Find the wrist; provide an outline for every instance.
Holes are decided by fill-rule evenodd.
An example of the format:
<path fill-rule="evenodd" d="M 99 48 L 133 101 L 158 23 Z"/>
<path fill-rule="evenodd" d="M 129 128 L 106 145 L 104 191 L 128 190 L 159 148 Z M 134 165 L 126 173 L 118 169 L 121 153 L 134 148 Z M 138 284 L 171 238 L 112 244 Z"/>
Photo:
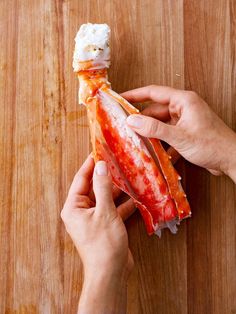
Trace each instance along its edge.
<path fill-rule="evenodd" d="M 124 273 L 119 276 L 115 273 L 108 270 L 106 271 L 100 271 L 97 269 L 93 274 L 89 273 L 85 273 L 83 286 L 79 304 L 79 309 L 78 313 L 97 313 L 101 314 L 106 313 L 118 313 L 125 312 L 126 304 L 127 284 L 127 280 L 128 276 Z"/>
<path fill-rule="evenodd" d="M 225 172 L 226 175 L 229 176 L 236 184 L 236 153 L 234 153 L 234 155 L 230 156 L 235 159 L 233 160 L 229 163 L 229 167 L 228 168 Z"/>
<path fill-rule="evenodd" d="M 84 281 L 88 282 L 96 280 L 97 281 L 103 280 L 110 281 L 108 280 L 119 282 L 119 281 L 126 282 L 127 282 L 129 275 L 131 270 L 130 267 L 122 265 L 117 265 L 114 263 L 107 263 L 105 268 L 100 266 L 100 267 L 92 265 L 87 265 L 85 262 L 84 267 Z"/>
<path fill-rule="evenodd" d="M 103 290 L 108 290 L 106 291 L 112 290 L 112 291 L 121 289 L 126 288 L 128 279 L 126 275 L 122 274 L 120 275 L 122 276 L 117 276 L 114 274 L 109 272 L 100 272 L 97 269 L 97 273 L 93 275 L 88 275 L 90 276 L 85 275 L 84 280 L 84 285 L 83 285 L 85 289 L 89 289 L 92 286 L 98 288 L 102 285 Z"/>
<path fill-rule="evenodd" d="M 232 131 L 226 143 L 224 143 L 228 146 L 222 152 L 224 158 L 221 159 L 225 161 L 222 164 L 222 172 L 223 172 L 228 176 L 236 183 L 236 134 Z"/>

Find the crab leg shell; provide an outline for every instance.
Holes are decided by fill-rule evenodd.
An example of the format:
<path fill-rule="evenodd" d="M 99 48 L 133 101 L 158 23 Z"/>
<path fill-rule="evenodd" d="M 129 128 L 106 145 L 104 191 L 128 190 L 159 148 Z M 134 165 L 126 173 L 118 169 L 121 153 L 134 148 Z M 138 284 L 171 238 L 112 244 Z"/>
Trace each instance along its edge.
<path fill-rule="evenodd" d="M 149 140 L 156 154 L 162 171 L 168 185 L 169 190 L 170 194 L 175 201 L 178 212 L 179 219 L 182 219 L 191 215 L 190 207 L 180 182 L 180 177 L 173 166 L 170 159 L 168 155 L 162 146 L 159 140 L 150 138 Z M 121 96 L 105 86 L 102 86 L 101 90 L 117 101 L 129 114 L 140 114 L 139 110 L 133 106 Z"/>
<path fill-rule="evenodd" d="M 127 115 L 118 102 L 102 91 L 100 89 L 97 94 L 99 101 L 97 102 L 96 119 L 99 123 L 106 142 L 116 159 L 121 171 L 127 179 L 136 195 L 135 202 L 140 209 L 142 214 L 147 216 L 147 209 L 150 213 L 153 220 L 153 226 L 152 231 L 148 230 L 150 234 L 167 222 L 176 218 L 178 214 L 174 203 L 169 193 L 167 184 L 161 172 L 150 154 L 141 137 L 128 127 L 126 123 Z"/>
<path fill-rule="evenodd" d="M 126 100 L 121 96 L 106 86 L 104 85 L 99 89 L 101 90 L 110 96 L 115 100 L 130 114 L 139 114 L 140 112 L 137 108 L 132 105 Z"/>
<path fill-rule="evenodd" d="M 143 187 L 143 180 L 146 180 L 146 184 L 149 189 L 150 193 L 144 193 L 145 196 L 140 200 L 139 199 L 140 189 L 136 187 L 136 192 L 133 190 L 135 183 L 131 184 L 124 174 L 124 170 L 127 176 L 127 169 L 120 169 L 126 164 L 132 163 L 132 156 L 127 156 L 126 160 L 122 157 L 119 164 L 117 160 L 117 152 L 112 151 L 109 145 L 110 141 L 107 142 L 104 136 L 104 129 L 102 132 L 102 125 L 109 123 L 109 117 L 101 111 L 100 104 L 101 101 L 97 95 L 88 99 L 87 100 L 86 105 L 88 114 L 92 143 L 95 161 L 100 160 L 105 160 L 107 163 L 114 182 L 117 186 L 131 197 L 132 197 L 136 205 L 139 209 L 144 219 L 144 220 L 148 234 L 151 234 L 159 229 L 164 223 L 166 217 L 168 222 L 169 221 L 173 220 L 177 214 L 174 203 L 167 195 L 162 194 L 168 190 L 165 186 L 164 178 L 160 177 L 157 186 L 153 187 L 152 185 L 153 179 L 148 182 L 148 178 L 145 177 L 144 170 L 141 166 L 142 174 L 136 172 L 136 167 L 130 167 L 132 171 L 131 176 L 134 176 L 136 183 L 141 182 Z M 159 200 L 163 200 L 163 195 L 166 202 L 157 204 L 152 200 L 157 196 L 152 193 L 159 187 L 163 190 Z M 146 199 L 146 195 L 152 196 L 151 200 L 154 208 L 150 211 L 144 203 L 149 203 L 151 199 Z M 157 170 L 153 162 L 151 165 L 155 167 L 152 170 L 152 176 L 155 177 Z M 110 125 L 109 132 L 113 132 L 118 130 Z M 147 167 L 150 162 L 149 159 L 143 166 L 143 168 Z M 169 216 L 165 217 L 165 212 Z M 122 141 L 121 137 L 118 142 Z M 120 106 L 118 102 L 116 106 Z M 115 134 L 119 137 L 119 133 Z M 124 160 L 123 165 L 122 164 L 123 158 Z"/>
<path fill-rule="evenodd" d="M 109 169 L 110 172 L 112 176 L 113 182 L 116 186 L 130 196 L 133 200 L 136 206 L 139 209 L 145 223 L 146 228 L 147 232 L 149 235 L 153 234 L 156 230 L 157 229 L 154 223 L 153 218 L 151 214 L 148 210 L 146 206 L 141 203 L 137 200 L 137 196 L 134 193 L 129 183 L 123 174 L 116 161 L 113 154 L 106 143 L 105 144 L 105 140 L 106 139 L 102 140 L 103 136 L 99 135 L 96 141 L 96 161 L 99 160 L 103 160 L 107 162 Z"/>
<path fill-rule="evenodd" d="M 169 191 L 175 202 L 178 211 L 179 217 L 180 220 L 187 217 L 191 215 L 190 205 L 189 204 L 185 193 L 180 182 L 181 178 L 173 166 L 168 155 L 162 146 L 159 140 L 151 138 L 150 137 L 150 141 L 156 154 L 158 159 L 165 178 L 167 182 L 169 189 Z"/>

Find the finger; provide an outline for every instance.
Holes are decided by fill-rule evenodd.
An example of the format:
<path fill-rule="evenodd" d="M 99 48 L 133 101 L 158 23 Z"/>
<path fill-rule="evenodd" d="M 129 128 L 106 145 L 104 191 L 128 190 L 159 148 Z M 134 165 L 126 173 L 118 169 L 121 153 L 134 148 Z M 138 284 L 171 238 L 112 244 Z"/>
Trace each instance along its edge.
<path fill-rule="evenodd" d="M 95 205 L 93 201 L 88 198 L 90 197 L 83 195 L 73 194 L 75 195 L 68 196 L 68 197 L 61 212 L 61 217 L 63 220 L 64 222 L 67 217 L 71 217 L 71 213 L 74 211 L 81 213 L 81 210 L 85 209 L 87 210 L 93 208 L 94 208 Z"/>
<path fill-rule="evenodd" d="M 95 166 L 95 169 L 93 177 L 93 188 L 96 200 L 96 210 L 101 213 L 108 213 L 112 214 L 116 213 L 116 209 L 114 203 L 112 193 L 112 180 L 110 175 L 109 174 L 107 165 L 105 161 L 98 161 Z"/>
<path fill-rule="evenodd" d="M 77 204 L 77 208 L 80 209 L 86 209 L 90 208 L 95 207 L 95 203 L 94 202 L 90 200 L 91 201 L 82 201 Z"/>
<path fill-rule="evenodd" d="M 121 94 L 121 96 L 128 100 L 129 101 L 134 103 L 137 102 L 143 102 L 151 100 L 155 101 L 162 104 L 168 104 L 171 100 L 172 97 L 176 96 L 176 94 L 181 91 L 179 90 L 165 86 L 161 86 L 152 85 L 144 87 L 143 87 L 128 91 Z"/>
<path fill-rule="evenodd" d="M 88 195 L 91 200 L 95 202 L 95 197 L 93 189 L 93 183 L 91 179 L 90 187 Z"/>
<path fill-rule="evenodd" d="M 115 200 L 121 195 L 123 191 L 118 188 L 117 186 L 113 184 L 112 186 L 112 190 L 113 200 Z M 91 200 L 94 201 L 95 201 L 95 197 L 94 192 L 91 186 L 90 189 L 90 190 L 88 195 Z"/>
<path fill-rule="evenodd" d="M 72 197 L 67 199 L 67 204 L 66 202 L 67 207 L 74 209 L 83 208 L 90 208 L 95 206 L 95 204 L 88 196 L 82 195 L 76 195 Z"/>
<path fill-rule="evenodd" d="M 130 199 L 118 206 L 117 210 L 119 215 L 120 215 L 123 220 L 124 221 L 130 217 L 136 210 L 135 204 L 134 203 L 132 199 Z"/>
<path fill-rule="evenodd" d="M 168 155 L 171 157 L 171 161 L 173 165 L 181 158 L 181 156 L 173 147 L 169 147 L 167 151 Z"/>
<path fill-rule="evenodd" d="M 148 116 L 156 118 L 164 122 L 167 122 L 171 118 L 169 113 L 169 109 L 168 106 L 162 104 L 154 103 L 156 104 L 152 104 L 145 108 L 142 112 L 142 114 Z"/>
<path fill-rule="evenodd" d="M 178 127 L 177 126 L 173 126 L 162 122 L 156 119 L 138 114 L 133 114 L 135 115 L 130 115 L 127 119 L 127 124 L 139 134 L 146 137 L 160 139 L 166 142 L 171 146 L 175 146 L 175 143 L 177 143 L 179 136 L 180 131 Z"/>
<path fill-rule="evenodd" d="M 94 162 L 93 158 L 89 155 L 75 176 L 71 185 L 68 195 L 72 195 L 76 194 L 81 195 L 85 195 L 89 192 L 90 184 L 92 178 L 94 166 Z"/>

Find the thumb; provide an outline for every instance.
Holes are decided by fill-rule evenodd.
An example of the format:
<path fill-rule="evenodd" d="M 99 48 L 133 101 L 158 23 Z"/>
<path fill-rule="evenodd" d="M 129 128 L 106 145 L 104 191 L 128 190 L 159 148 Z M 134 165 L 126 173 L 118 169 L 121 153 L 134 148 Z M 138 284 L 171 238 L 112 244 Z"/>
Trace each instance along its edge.
<path fill-rule="evenodd" d="M 162 122 L 156 119 L 139 114 L 134 114 L 127 117 L 127 124 L 139 134 L 146 137 L 153 138 L 157 138 L 162 140 L 166 142 L 172 146 L 175 146 L 177 136 L 179 132 L 178 128 L 175 126 L 170 125 Z"/>
<path fill-rule="evenodd" d="M 107 211 L 111 212 L 111 210 L 115 210 L 115 208 L 112 195 L 112 180 L 110 175 L 109 177 L 109 173 L 107 165 L 105 161 L 98 161 L 95 166 L 93 178 L 93 188 L 95 196 L 96 202 L 96 207 L 98 211 Z"/>

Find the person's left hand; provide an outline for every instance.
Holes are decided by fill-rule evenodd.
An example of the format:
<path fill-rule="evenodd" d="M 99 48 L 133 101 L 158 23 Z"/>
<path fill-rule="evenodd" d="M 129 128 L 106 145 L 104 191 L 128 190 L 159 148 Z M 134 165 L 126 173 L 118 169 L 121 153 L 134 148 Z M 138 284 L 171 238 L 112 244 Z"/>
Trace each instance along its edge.
<path fill-rule="evenodd" d="M 106 163 L 102 161 L 97 162 L 94 170 L 94 160 L 90 155 L 75 176 L 69 191 L 68 196 L 61 214 L 63 220 L 67 231 L 71 237 L 78 251 L 84 267 L 85 278 L 94 276 L 99 270 L 99 274 L 111 275 L 115 278 L 128 277 L 130 271 L 133 265 L 133 259 L 128 246 L 128 238 L 126 229 L 123 220 L 127 218 L 134 212 L 135 208 L 133 201 L 130 199 L 116 208 L 114 203 L 113 196 L 115 197 L 119 194 L 118 189 L 113 187 L 111 177 L 109 174 Z"/>

